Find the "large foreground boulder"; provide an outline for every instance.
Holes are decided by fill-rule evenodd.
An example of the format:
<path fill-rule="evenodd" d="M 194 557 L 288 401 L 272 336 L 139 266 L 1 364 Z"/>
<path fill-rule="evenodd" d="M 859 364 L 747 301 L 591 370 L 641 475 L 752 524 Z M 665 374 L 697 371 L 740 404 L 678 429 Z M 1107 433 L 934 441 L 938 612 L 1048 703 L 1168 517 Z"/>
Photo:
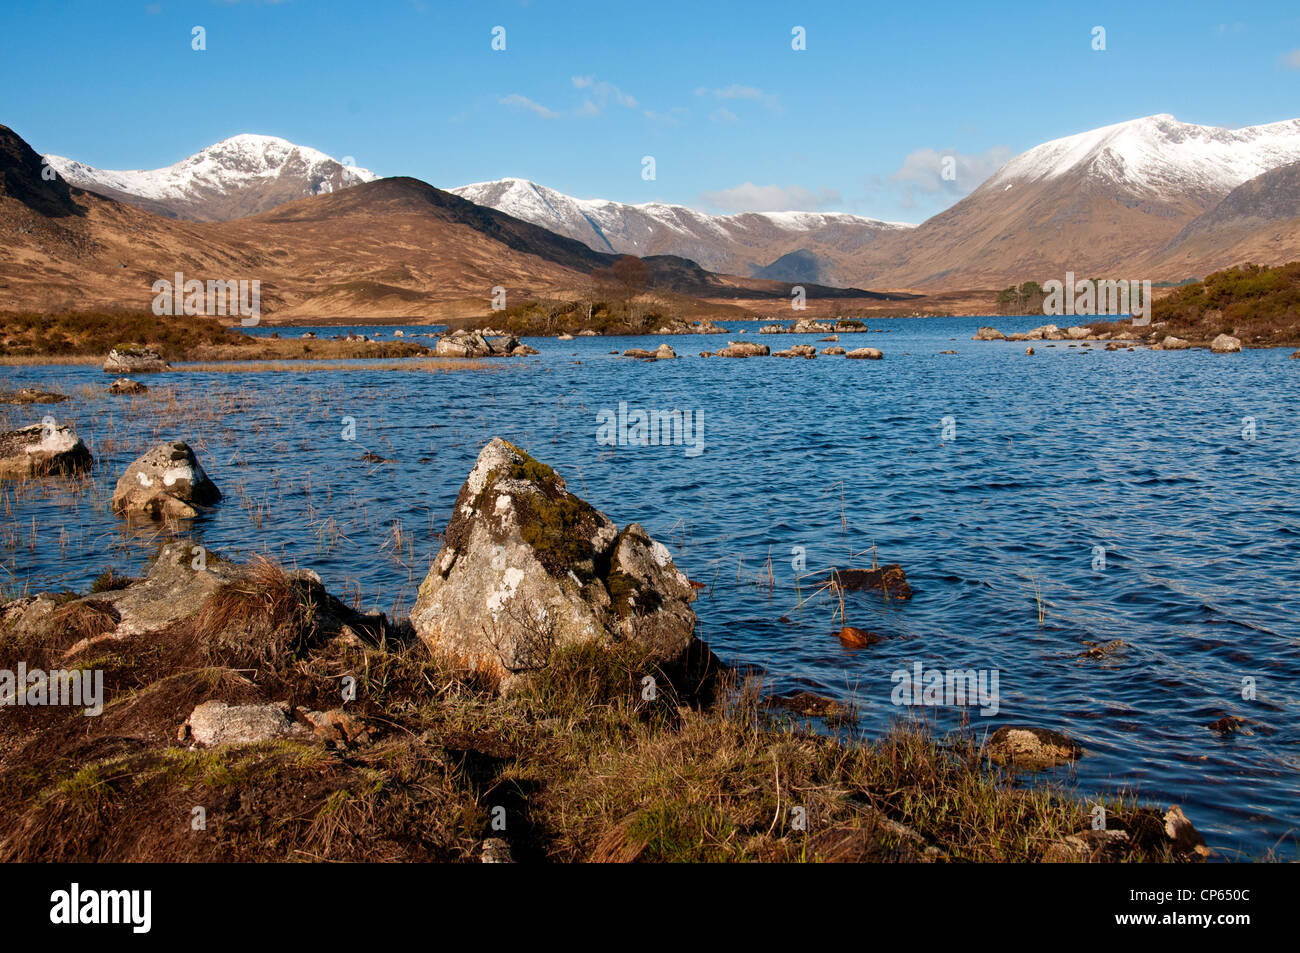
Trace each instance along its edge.
<path fill-rule="evenodd" d="M 117 483 L 112 500 L 113 512 L 124 515 L 145 515 L 155 518 L 191 518 L 197 515 L 199 506 L 210 506 L 219 501 L 222 495 L 201 467 L 191 448 L 183 441 L 153 447 L 128 467 Z"/>
<path fill-rule="evenodd" d="M 70 427 L 50 424 L 36 424 L 18 430 L 0 433 L 0 479 L 18 479 L 51 475 L 72 475 L 90 470 L 93 465 L 93 457 L 83 442 Z"/>
<path fill-rule="evenodd" d="M 1239 338 L 1226 334 L 1221 333 L 1211 341 L 1210 349 L 1214 353 L 1239 353 L 1242 349 L 1242 343 Z"/>
<path fill-rule="evenodd" d="M 635 642 L 652 662 L 672 669 L 701 654 L 695 634 L 694 588 L 673 563 L 667 550 L 633 522 L 620 533 L 614 522 L 566 489 L 565 482 L 550 468 L 498 437 L 483 448 L 457 499 L 442 547 L 421 587 L 410 619 L 416 633 L 437 653 L 499 678 L 504 690 L 519 675 L 545 666 L 552 650 L 584 642 Z"/>
<path fill-rule="evenodd" d="M 166 371 L 171 367 L 157 352 L 149 348 L 137 345 L 120 345 L 110 351 L 101 369 L 106 373 L 125 375 Z"/>

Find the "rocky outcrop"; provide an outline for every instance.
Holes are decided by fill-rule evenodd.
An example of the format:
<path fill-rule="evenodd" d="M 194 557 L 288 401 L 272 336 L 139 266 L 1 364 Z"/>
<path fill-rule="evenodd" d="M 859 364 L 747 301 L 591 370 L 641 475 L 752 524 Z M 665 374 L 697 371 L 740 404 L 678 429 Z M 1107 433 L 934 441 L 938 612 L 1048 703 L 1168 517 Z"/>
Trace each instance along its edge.
<path fill-rule="evenodd" d="M 985 745 L 984 752 L 989 759 L 1000 765 L 1033 770 L 1041 770 L 1074 761 L 1085 753 L 1082 747 L 1061 733 L 1042 728 L 1023 726 L 1004 726 L 993 733 Z"/>
<path fill-rule="evenodd" d="M 823 355 L 833 356 L 844 355 L 848 352 L 843 347 L 835 346 L 824 348 L 820 353 Z"/>
<path fill-rule="evenodd" d="M 138 345 L 120 345 L 110 351 L 102 367 L 103 372 L 121 375 L 160 372 L 170 370 L 170 365 L 164 361 L 159 353 L 149 348 Z"/>
<path fill-rule="evenodd" d="M 1152 350 L 1182 350 L 1194 347 L 1189 341 L 1171 335 L 1167 335 L 1159 344 L 1152 345 Z"/>
<path fill-rule="evenodd" d="M 0 433 L 0 479 L 17 479 L 55 475 L 71 475 L 88 471 L 93 467 L 93 458 L 89 450 L 71 427 L 58 425 L 49 418 L 46 423 L 33 425 L 13 431 Z"/>
<path fill-rule="evenodd" d="M 774 352 L 772 356 L 786 358 L 800 358 L 811 359 L 817 357 L 817 351 L 815 347 L 811 345 L 795 345 L 785 350 Z"/>
<path fill-rule="evenodd" d="M 762 334 L 778 334 L 782 333 L 797 334 L 865 333 L 869 330 L 866 325 L 860 322 L 821 322 L 810 319 L 802 319 L 797 321 L 793 325 L 775 324 L 762 326 L 758 332 Z"/>
<path fill-rule="evenodd" d="M 1242 343 L 1240 339 L 1227 334 L 1220 334 L 1210 343 L 1210 350 L 1214 353 L 1240 353 L 1242 349 Z"/>
<path fill-rule="evenodd" d="M 515 336 L 500 332 L 495 332 L 490 330 L 460 330 L 450 332 L 438 339 L 435 349 L 435 356 L 441 358 L 475 359 L 516 356 L 515 351 L 522 346 Z"/>
<path fill-rule="evenodd" d="M 694 588 L 673 563 L 666 548 L 653 540 L 634 522 L 620 533 L 613 521 L 568 491 L 563 480 L 551 468 L 497 437 L 483 448 L 457 499 L 442 547 L 420 589 L 410 620 L 415 631 L 435 653 L 496 676 L 507 689 L 515 677 L 546 665 L 554 649 L 585 642 L 635 642 L 653 662 L 670 667 L 685 663 L 700 645 L 695 637 Z"/>
<path fill-rule="evenodd" d="M 1175 805 L 1162 812 L 1155 808 L 1141 807 L 1112 812 L 1105 817 L 1105 826 L 1098 829 L 1086 829 L 1049 844 L 1040 858 L 1045 862 L 1065 863 L 1121 861 L 1135 852 L 1150 858 L 1166 857 L 1175 861 L 1190 862 L 1204 861 L 1212 854 L 1203 837 L 1195 828 L 1179 806 Z"/>
<path fill-rule="evenodd" d="M 114 395 L 130 395 L 148 393 L 148 387 L 140 382 L 124 377 L 115 380 L 107 389 L 107 393 Z"/>
<path fill-rule="evenodd" d="M 713 323 L 710 319 L 706 318 L 692 324 L 679 319 L 673 319 L 656 329 L 653 333 L 659 335 L 706 334 L 726 334 L 726 330 Z"/>
<path fill-rule="evenodd" d="M 716 356 L 732 358 L 746 358 L 758 356 L 769 356 L 770 348 L 766 345 L 754 344 L 746 342 L 729 342 L 727 347 L 721 349 L 716 352 Z"/>
<path fill-rule="evenodd" d="M 112 511 L 121 515 L 145 515 L 155 518 L 191 518 L 198 515 L 198 507 L 214 505 L 223 496 L 206 474 L 188 444 L 180 441 L 153 447 L 130 465 L 118 480 L 112 499 Z"/>
<path fill-rule="evenodd" d="M 846 359 L 863 360 L 881 360 L 884 354 L 876 348 L 865 347 L 855 349 L 846 353 Z"/>
<path fill-rule="evenodd" d="M 1002 341 L 1007 340 L 1006 335 L 992 327 L 985 326 L 978 329 L 972 340 L 981 341 Z"/>
<path fill-rule="evenodd" d="M 677 355 L 671 346 L 664 342 L 657 348 L 654 354 L 655 360 L 665 360 L 676 359 Z"/>

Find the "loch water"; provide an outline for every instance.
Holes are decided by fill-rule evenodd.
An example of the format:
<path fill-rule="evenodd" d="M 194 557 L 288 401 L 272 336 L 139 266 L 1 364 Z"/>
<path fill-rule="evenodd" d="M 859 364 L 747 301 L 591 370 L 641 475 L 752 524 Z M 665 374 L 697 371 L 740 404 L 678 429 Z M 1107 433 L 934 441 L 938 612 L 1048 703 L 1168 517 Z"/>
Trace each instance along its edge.
<path fill-rule="evenodd" d="M 85 588 L 105 567 L 138 574 L 167 530 L 118 520 L 106 506 L 117 474 L 154 441 L 186 439 L 227 498 L 180 532 L 231 558 L 259 552 L 320 573 L 328 587 L 367 608 L 409 610 L 461 485 L 484 441 L 502 435 L 558 470 L 573 490 L 619 523 L 640 522 L 701 588 L 696 606 L 701 634 L 724 660 L 757 665 L 775 691 L 807 690 L 856 700 L 862 732 L 876 735 L 896 719 L 922 718 L 945 730 L 965 722 L 981 733 L 1010 723 L 1053 727 L 1080 741 L 1087 755 L 1050 776 L 1083 794 L 1127 788 L 1163 805 L 1179 803 L 1222 858 L 1300 854 L 1300 620 L 1300 368 L 1286 350 L 1135 352 L 1057 343 L 972 342 L 981 323 L 1015 332 L 1043 323 L 1032 318 L 873 320 L 877 333 L 841 336 L 840 347 L 878 346 L 882 361 L 699 358 L 725 337 L 529 339 L 542 354 L 444 372 L 371 369 L 175 370 L 142 378 L 154 391 L 145 398 L 108 397 L 99 366 L 0 367 L 0 389 L 37 385 L 75 395 L 66 405 L 0 406 L 4 430 L 50 415 L 73 424 L 96 455 L 96 487 L 82 491 L 1 489 L 0 585 L 8 592 Z M 903 565 L 915 593 L 909 601 L 847 593 L 844 621 L 884 637 L 869 648 L 847 650 L 836 639 L 838 605 L 812 578 L 832 568 L 869 567 L 873 558 Z M 894 705 L 895 673 L 922 666 L 998 673 L 997 709 Z M 598 443 L 598 424 L 622 404 L 630 411 L 694 411 L 703 448 Z M 784 348 L 819 336 L 759 335 L 755 324 L 731 324 L 729 338 Z M 683 359 L 647 363 L 608 353 L 667 341 Z M 1225 737 L 1207 727 L 1227 715 L 1245 719 L 1245 729 Z M 1123 646 L 1090 658 L 1087 649 L 1117 641 Z M 348 329 L 315 328 L 322 338 Z"/>

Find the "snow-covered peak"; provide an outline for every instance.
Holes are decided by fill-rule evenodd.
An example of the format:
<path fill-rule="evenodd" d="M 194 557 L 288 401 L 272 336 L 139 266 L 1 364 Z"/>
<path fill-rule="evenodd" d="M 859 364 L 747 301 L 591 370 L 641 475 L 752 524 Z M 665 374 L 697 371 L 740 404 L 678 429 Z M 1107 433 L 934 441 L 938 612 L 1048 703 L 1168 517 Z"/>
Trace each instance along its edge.
<path fill-rule="evenodd" d="M 297 178 L 302 180 L 306 194 L 321 194 L 376 179 L 374 172 L 352 165 L 344 165 L 319 150 L 297 145 L 278 137 L 242 133 L 221 141 L 171 166 L 154 170 L 102 170 L 61 156 L 46 155 L 47 162 L 71 184 L 85 188 L 104 187 L 138 197 L 160 201 L 189 200 L 200 194 L 230 194 L 267 181 Z"/>
<path fill-rule="evenodd" d="M 613 220 L 633 215 L 651 220 L 668 228 L 683 232 L 711 231 L 723 237 L 731 224 L 753 224 L 762 220 L 782 230 L 810 231 L 833 224 L 869 226 L 875 228 L 911 228 L 906 224 L 885 222 L 852 214 L 793 211 L 769 212 L 747 212 L 720 216 L 707 214 L 685 206 L 656 202 L 633 204 L 601 199 L 579 199 L 523 178 L 509 177 L 502 179 L 471 184 L 451 189 L 453 193 L 481 205 L 489 206 L 517 218 L 563 232 L 562 226 L 579 226 L 583 221 L 599 228 L 610 224 Z"/>
<path fill-rule="evenodd" d="M 1224 193 L 1267 171 L 1300 160 L 1300 119 L 1233 129 L 1183 123 L 1166 113 L 1123 122 L 1044 143 L 1012 159 L 989 180 L 985 187 L 1007 189 L 1016 184 L 1049 180 L 1078 172 L 1135 190 L 1161 195 L 1191 192 Z"/>

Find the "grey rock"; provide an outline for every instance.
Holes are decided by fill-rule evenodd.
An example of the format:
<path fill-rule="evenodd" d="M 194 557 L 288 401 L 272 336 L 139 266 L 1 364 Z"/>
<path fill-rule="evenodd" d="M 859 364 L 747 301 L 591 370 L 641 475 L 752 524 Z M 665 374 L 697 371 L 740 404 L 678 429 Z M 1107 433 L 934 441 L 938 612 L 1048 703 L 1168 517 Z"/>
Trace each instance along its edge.
<path fill-rule="evenodd" d="M 93 466 L 93 458 L 89 450 L 71 427 L 58 425 L 51 420 L 44 424 L 37 424 L 0 434 L 0 479 L 17 479 L 55 475 L 67 476 L 89 471 Z"/>
<path fill-rule="evenodd" d="M 153 447 L 130 465 L 118 480 L 112 499 L 113 512 L 123 515 L 147 515 L 154 518 L 192 518 L 198 514 L 197 507 L 213 505 L 221 499 L 221 493 L 207 476 L 188 444 L 180 441 Z"/>

